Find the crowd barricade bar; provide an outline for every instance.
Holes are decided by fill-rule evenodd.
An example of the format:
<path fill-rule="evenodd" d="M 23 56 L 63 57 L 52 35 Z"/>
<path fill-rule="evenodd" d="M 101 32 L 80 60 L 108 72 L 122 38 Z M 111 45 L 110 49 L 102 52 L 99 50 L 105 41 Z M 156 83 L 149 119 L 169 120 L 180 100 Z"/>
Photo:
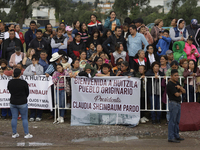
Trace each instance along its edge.
<path fill-rule="evenodd" d="M 66 91 L 65 94 L 65 108 L 60 108 L 59 101 L 59 83 L 60 79 L 64 78 L 64 89 L 65 91 L 66 83 L 66 78 L 70 78 L 70 76 L 60 76 L 59 80 L 58 78 L 57 87 L 54 83 L 54 92 L 53 90 L 54 94 L 54 109 L 53 107 L 54 111 L 54 123 L 58 122 L 57 121 L 57 117 L 60 116 L 60 109 L 71 110 L 71 108 L 68 108 L 67 105 L 67 100 Z M 69 84 L 71 84 L 70 82 Z"/>
<path fill-rule="evenodd" d="M 166 79 L 165 83 L 168 84 L 168 80 L 172 77 L 168 76 L 159 76 L 158 79 L 159 90 L 158 91 L 156 87 L 158 85 L 154 86 L 155 83 L 154 81 L 155 77 L 156 76 L 145 76 L 144 80 L 145 94 L 145 100 L 144 98 L 145 103 L 145 107 L 140 109 L 142 110 L 140 111 L 169 111 L 168 106 L 169 108 L 169 99 L 167 93 L 166 96 L 166 109 L 162 109 L 162 91 L 161 89 L 162 79 Z M 66 84 L 67 78 L 71 78 L 68 76 L 61 76 L 58 81 L 57 84 L 57 86 L 54 86 L 54 108 L 53 106 L 54 112 L 54 122 L 56 122 L 56 117 L 60 115 L 60 109 L 71 110 L 71 108 L 68 108 L 67 105 L 67 96 L 65 92 L 65 108 L 60 108 L 59 105 L 59 83 L 60 79 L 64 78 L 64 91 L 66 87 Z M 149 109 L 148 105 L 148 101 L 149 99 L 147 91 L 148 83 L 148 79 L 151 80 L 152 84 L 151 86 L 152 90 L 152 109 Z M 154 104 L 155 104 L 154 93 L 155 95 L 155 90 L 156 90 L 156 93 L 159 92 L 159 95 L 160 109 L 155 109 Z M 189 102 L 189 93 L 190 95 L 189 88 L 189 79 L 194 77 L 192 76 L 188 76 L 186 80 L 187 80 L 187 84 L 186 88 L 187 92 L 187 102 Z M 194 102 L 196 102 L 196 80 L 193 80 L 194 90 Z M 179 81 L 180 85 L 184 84 L 183 82 L 182 84 L 182 79 L 184 79 L 183 75 L 178 78 L 180 79 Z M 154 91 L 154 87 L 155 87 L 156 88 Z M 181 102 L 182 104 L 182 99 Z M 71 84 L 70 82 L 69 84 Z M 56 93 L 57 91 L 57 95 Z M 182 98 L 182 95 L 181 96 Z"/>
<path fill-rule="evenodd" d="M 159 76 L 158 79 L 159 90 L 157 90 L 156 85 L 153 84 L 158 84 L 154 82 L 155 76 L 145 76 L 144 80 L 145 92 L 145 107 L 140 109 L 142 110 L 140 111 L 169 111 L 168 106 L 169 108 L 169 99 L 167 93 L 166 96 L 166 109 L 162 109 L 162 92 L 161 87 L 162 79 L 166 79 L 166 81 L 165 82 L 167 86 L 168 82 L 168 80 L 172 77 L 170 76 Z M 152 104 L 153 106 L 151 110 L 149 106 L 148 108 L 148 105 L 152 106 L 151 105 L 150 103 L 148 104 L 149 97 L 147 96 L 149 96 L 147 92 L 148 84 L 148 80 L 151 80 L 152 84 L 151 86 L 152 90 Z M 155 109 L 154 104 L 155 104 L 154 93 L 160 92 L 159 93 L 160 109 Z M 187 91 L 187 102 L 189 102 L 189 93 L 190 95 L 189 88 L 189 79 L 193 78 L 193 76 L 188 76 L 186 80 L 187 80 L 187 85 L 185 90 Z M 197 98 L 196 93 L 196 80 L 193 80 L 194 96 L 194 101 L 195 103 Z M 182 84 L 185 84 L 181 81 L 186 78 L 182 77 L 184 76 L 180 76 L 179 79 L 179 81 L 180 85 L 184 87 Z M 181 96 L 181 104 L 182 102 L 182 94 Z M 154 88 L 155 86 L 156 90 L 155 92 Z"/>

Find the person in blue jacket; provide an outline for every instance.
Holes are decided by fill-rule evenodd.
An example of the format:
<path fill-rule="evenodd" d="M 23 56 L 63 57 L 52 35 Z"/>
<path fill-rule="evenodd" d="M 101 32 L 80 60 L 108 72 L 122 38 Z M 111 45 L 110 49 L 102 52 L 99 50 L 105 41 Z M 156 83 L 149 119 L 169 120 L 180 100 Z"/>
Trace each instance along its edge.
<path fill-rule="evenodd" d="M 169 48 L 171 42 L 171 38 L 169 36 L 169 31 L 168 30 L 164 30 L 163 36 L 160 36 L 159 39 L 158 44 L 157 42 L 156 48 L 158 49 L 157 54 L 159 56 L 166 55 L 166 51 L 170 49 Z"/>
<path fill-rule="evenodd" d="M 114 31 L 116 26 L 121 26 L 120 20 L 116 18 L 116 13 L 113 11 L 111 11 L 110 14 L 109 18 L 108 16 L 107 19 L 105 21 L 104 28 L 111 29 L 113 31 Z"/>
<path fill-rule="evenodd" d="M 30 24 L 30 26 L 28 27 L 30 27 L 26 33 L 25 34 L 25 39 L 26 47 L 26 51 L 27 51 L 29 47 L 29 43 L 35 38 L 36 38 L 36 22 L 35 21 L 31 21 Z"/>

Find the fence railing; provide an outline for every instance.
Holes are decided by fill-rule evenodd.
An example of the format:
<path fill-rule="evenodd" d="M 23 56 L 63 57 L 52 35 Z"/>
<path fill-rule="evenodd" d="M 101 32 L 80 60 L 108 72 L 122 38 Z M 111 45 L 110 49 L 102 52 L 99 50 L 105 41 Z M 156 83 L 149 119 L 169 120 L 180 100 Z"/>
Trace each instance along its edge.
<path fill-rule="evenodd" d="M 162 93 L 163 95 L 162 91 L 165 91 L 168 83 L 168 81 L 170 78 L 171 77 L 158 76 L 158 78 L 155 78 L 155 76 L 145 76 L 144 81 L 144 86 L 145 96 L 144 100 L 145 105 L 144 108 L 140 108 L 141 111 L 169 111 L 168 106 L 169 98 L 168 100 L 168 96 L 166 93 L 166 106 L 164 110 L 162 107 Z M 57 115 L 60 116 L 60 114 L 59 110 L 62 109 L 69 110 L 72 108 L 68 108 L 67 105 L 67 97 L 65 93 L 65 108 L 60 108 L 59 105 L 59 82 L 63 77 L 65 86 L 66 87 L 67 80 L 71 80 L 69 76 L 63 76 L 61 77 L 60 77 L 57 83 L 57 88 L 55 85 L 54 88 L 54 105 L 53 109 L 55 110 L 54 113 L 54 122 L 56 122 L 56 117 Z M 150 84 L 151 82 L 151 88 L 152 93 L 151 95 L 155 95 L 153 94 L 159 95 L 159 101 L 160 109 L 155 109 L 155 101 L 154 96 L 152 96 L 152 108 L 150 107 L 149 98 L 150 98 L 147 92 L 149 89 L 148 88 L 148 84 Z M 189 88 L 189 84 L 192 83 L 188 81 L 194 77 L 190 76 L 186 78 L 187 82 L 187 87 L 186 89 L 187 93 L 187 97 L 186 98 L 188 103 L 189 101 L 189 93 L 190 95 Z M 194 96 L 194 102 L 196 102 L 196 95 L 195 91 L 196 87 L 196 80 L 193 80 Z M 184 81 L 183 83 L 184 77 L 182 76 L 179 77 L 179 82 L 181 86 L 184 86 Z M 166 83 L 165 84 L 165 86 L 161 86 L 162 82 Z M 156 92 L 155 94 L 155 90 L 157 90 Z M 71 84 L 71 82 L 68 83 Z M 166 81 L 163 81 L 164 80 Z M 70 86 L 71 88 L 71 85 Z M 157 87 L 158 86 L 160 87 Z M 181 97 L 182 99 L 182 96 Z"/>

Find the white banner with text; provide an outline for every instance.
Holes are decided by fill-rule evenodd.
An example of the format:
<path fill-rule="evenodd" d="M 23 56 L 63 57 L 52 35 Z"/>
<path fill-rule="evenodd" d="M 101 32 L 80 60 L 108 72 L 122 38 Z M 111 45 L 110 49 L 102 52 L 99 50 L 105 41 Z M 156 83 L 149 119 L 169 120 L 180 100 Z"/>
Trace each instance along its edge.
<path fill-rule="evenodd" d="M 52 110 L 52 106 L 51 87 L 52 83 L 53 85 L 52 79 L 51 77 L 47 77 L 44 75 L 39 76 L 35 75 L 36 76 L 21 76 L 21 79 L 25 80 L 28 83 L 29 87 L 29 97 L 27 98 L 28 108 L 33 109 L 48 109 Z M 12 76 L 8 76 L 2 75 L 4 76 L 0 76 L 0 108 L 9 108 L 10 106 L 10 94 L 7 88 L 8 81 L 12 79 Z"/>
<path fill-rule="evenodd" d="M 99 77 L 91 78 L 79 77 L 75 77 L 77 78 L 72 78 L 71 82 L 72 86 L 72 101 L 71 124 L 72 126 L 85 125 L 91 125 L 112 124 L 135 125 L 137 125 L 140 119 L 140 78 L 116 77 Z"/>

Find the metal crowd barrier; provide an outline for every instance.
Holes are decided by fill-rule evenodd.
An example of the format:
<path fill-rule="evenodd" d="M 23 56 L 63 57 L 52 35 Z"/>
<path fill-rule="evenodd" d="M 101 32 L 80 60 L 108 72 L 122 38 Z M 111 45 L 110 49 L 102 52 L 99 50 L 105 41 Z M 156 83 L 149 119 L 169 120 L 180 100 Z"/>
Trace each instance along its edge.
<path fill-rule="evenodd" d="M 152 90 L 152 95 L 153 95 L 154 95 L 154 82 L 155 76 L 145 76 L 144 80 L 145 88 L 145 108 L 142 108 L 139 110 L 144 111 L 169 111 L 168 106 L 168 96 L 166 93 L 166 109 L 162 109 L 162 98 L 161 83 L 164 78 L 167 87 L 168 81 L 170 79 L 170 75 L 169 77 L 163 76 L 159 76 L 158 79 L 159 91 L 159 95 L 160 109 L 155 109 L 154 106 L 155 101 L 153 96 L 152 96 L 152 99 L 153 106 L 152 110 L 150 107 L 147 107 L 152 104 L 150 104 L 148 105 L 148 97 L 149 99 L 147 92 L 147 80 L 150 79 L 152 84 L 151 86 Z M 61 78 L 64 78 L 64 83 L 66 87 L 66 80 L 71 78 L 68 76 L 63 76 L 61 77 L 60 77 L 57 83 L 57 89 L 55 85 L 54 88 L 54 108 L 53 106 L 54 112 L 54 123 L 56 123 L 56 117 L 61 115 L 60 114 L 59 109 L 71 110 L 71 108 L 68 108 L 67 105 L 67 97 L 65 93 L 65 108 L 60 108 L 59 105 L 59 82 Z M 194 78 L 191 76 L 189 77 L 187 77 L 187 102 L 189 102 L 189 78 Z M 194 102 L 196 102 L 196 95 L 195 91 L 196 87 L 196 80 L 193 81 L 194 89 Z M 182 87 L 185 84 L 181 81 L 185 78 L 182 76 L 179 77 L 179 82 Z M 56 99 L 56 91 L 57 93 L 57 102 Z M 69 84 L 71 84 L 71 83 L 70 81 Z M 70 89 L 71 87 L 71 85 L 70 85 Z M 182 104 L 182 101 L 181 102 Z"/>

